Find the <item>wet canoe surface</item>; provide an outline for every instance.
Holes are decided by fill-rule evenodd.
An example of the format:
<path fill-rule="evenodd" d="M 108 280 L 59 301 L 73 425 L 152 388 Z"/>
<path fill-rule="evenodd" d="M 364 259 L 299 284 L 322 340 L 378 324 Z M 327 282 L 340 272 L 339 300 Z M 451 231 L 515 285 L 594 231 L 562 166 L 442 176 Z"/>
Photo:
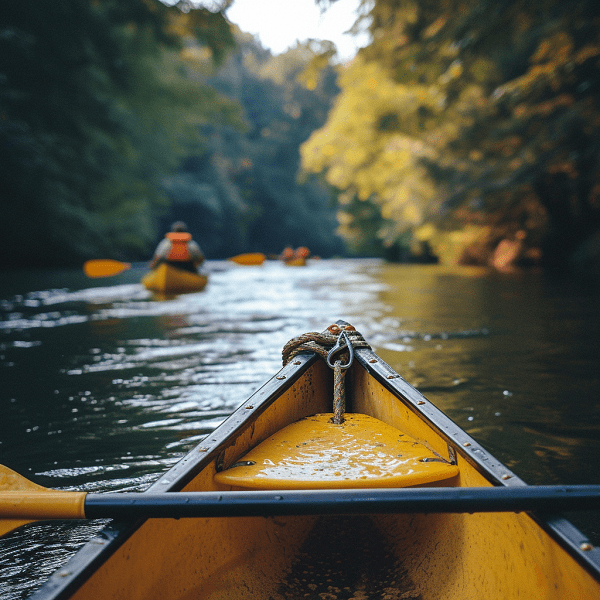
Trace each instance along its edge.
<path fill-rule="evenodd" d="M 393 600 L 418 600 L 422 598 L 408 572 L 395 558 L 394 547 L 386 534 L 372 525 L 372 520 L 367 517 L 350 518 L 346 517 L 323 518 L 317 521 L 298 552 L 298 556 L 278 589 L 278 594 L 287 600 L 306 598 L 310 600 L 328 600 L 382 598 Z"/>

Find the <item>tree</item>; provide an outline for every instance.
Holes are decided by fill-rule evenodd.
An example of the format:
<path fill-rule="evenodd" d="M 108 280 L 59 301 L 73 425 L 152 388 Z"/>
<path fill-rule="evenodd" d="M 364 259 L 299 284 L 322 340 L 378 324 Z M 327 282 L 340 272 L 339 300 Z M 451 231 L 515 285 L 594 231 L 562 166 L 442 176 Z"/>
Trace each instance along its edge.
<path fill-rule="evenodd" d="M 191 155 L 183 162 L 181 171 L 168 179 L 172 211 L 166 215 L 164 224 L 179 214 L 197 234 L 207 255 L 211 257 L 226 257 L 253 250 L 277 255 L 287 245 L 309 247 L 313 253 L 325 256 L 343 253 L 343 242 L 334 232 L 336 224 L 328 187 L 312 176 L 299 181 L 299 147 L 314 129 L 323 125 L 336 90 L 334 68 L 314 69 L 314 62 L 332 49 L 315 42 L 304 43 L 281 55 L 274 56 L 249 35 L 239 33 L 237 51 L 206 81 L 222 95 L 242 106 L 246 127 L 242 133 L 227 126 L 210 124 L 202 128 L 208 142 L 206 154 L 196 156 Z"/>
<path fill-rule="evenodd" d="M 372 224 L 362 220 L 370 211 L 346 212 L 344 203 L 355 198 L 378 206 L 382 219 L 377 232 L 384 246 L 427 242 L 448 259 L 463 260 L 466 246 L 481 248 L 469 261 L 489 262 L 498 243 L 508 236 L 525 237 L 523 257 L 533 260 L 544 251 L 547 260 L 570 253 L 600 229 L 597 193 L 597 162 L 599 7 L 589 0 L 567 4 L 556 1 L 488 0 L 442 1 L 376 0 L 370 13 L 372 41 L 340 78 L 341 93 L 326 125 L 303 146 L 303 167 L 313 172 L 324 172 L 328 181 L 342 191 L 340 208 L 345 225 L 367 233 Z"/>
<path fill-rule="evenodd" d="M 231 104 L 218 99 L 214 91 L 189 77 L 189 63 L 182 58 L 191 39 L 209 49 L 214 60 L 220 60 L 235 43 L 224 15 L 203 9 L 189 9 L 187 3 L 169 7 L 156 0 L 105 0 L 99 3 L 92 0 L 28 0 L 4 5 L 0 37 L 0 194 L 4 201 L 7 230 L 2 239 L 2 263 L 13 265 L 75 263 L 89 256 L 142 256 L 155 236 L 158 213 L 168 202 L 160 186 L 161 176 L 177 167 L 182 153 L 198 143 L 198 126 L 210 120 L 230 120 L 236 111 Z"/>
<path fill-rule="evenodd" d="M 530 23 L 522 32 L 521 69 L 507 78 L 487 96 L 485 108 L 473 115 L 473 121 L 450 146 L 456 164 L 466 164 L 461 174 L 455 166 L 448 179 L 447 208 L 465 207 L 473 197 L 480 198 L 480 208 L 493 215 L 500 206 L 505 214 L 519 213 L 520 217 L 509 224 L 509 228 L 523 232 L 543 251 L 546 264 L 551 265 L 567 261 L 592 237 L 600 231 L 600 215 L 598 165 L 600 158 L 598 142 L 600 107 L 598 103 L 598 68 L 600 64 L 599 9 L 593 2 L 580 2 L 567 6 L 560 3 L 546 2 L 535 7 L 528 4 L 520 6 L 513 23 Z"/>

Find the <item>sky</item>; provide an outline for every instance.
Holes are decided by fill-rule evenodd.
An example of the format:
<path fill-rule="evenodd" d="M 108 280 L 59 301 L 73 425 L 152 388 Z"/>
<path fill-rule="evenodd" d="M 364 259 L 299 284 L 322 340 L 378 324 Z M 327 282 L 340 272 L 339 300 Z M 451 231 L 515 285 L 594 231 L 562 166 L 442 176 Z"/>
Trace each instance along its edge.
<path fill-rule="evenodd" d="M 337 46 L 340 59 L 345 60 L 353 57 L 358 47 L 364 46 L 369 42 L 366 34 L 355 37 L 345 33 L 356 21 L 356 10 L 361 0 L 338 0 L 322 15 L 314 0 L 234 0 L 233 5 L 226 12 L 228 19 L 243 31 L 257 36 L 264 47 L 269 49 L 275 54 L 279 54 L 294 46 L 297 40 L 304 41 L 308 39 L 325 39 L 333 41 Z"/>

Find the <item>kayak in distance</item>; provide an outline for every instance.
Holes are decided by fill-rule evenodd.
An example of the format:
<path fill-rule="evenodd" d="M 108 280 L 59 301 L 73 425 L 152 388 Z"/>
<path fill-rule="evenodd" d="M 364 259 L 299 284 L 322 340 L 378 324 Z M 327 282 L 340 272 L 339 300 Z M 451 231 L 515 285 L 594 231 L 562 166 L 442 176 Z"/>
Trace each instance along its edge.
<path fill-rule="evenodd" d="M 307 263 L 307 259 L 303 257 L 295 257 L 291 259 L 283 262 L 287 266 L 306 266 Z"/>
<path fill-rule="evenodd" d="M 142 600 L 236 599 L 271 600 L 405 599 L 436 600 L 586 599 L 600 598 L 600 552 L 559 511 L 597 509 L 600 486 L 528 486 L 386 364 L 352 326 L 340 321 L 321 332 L 304 334 L 290 341 L 283 350 L 284 366 L 207 437 L 144 492 L 83 494 L 85 518 L 113 517 L 99 535 L 86 544 L 31 597 L 35 600 Z"/>
<path fill-rule="evenodd" d="M 307 260 L 310 256 L 310 250 L 306 247 L 302 246 L 294 250 L 294 249 L 288 246 L 282 252 L 278 258 L 283 261 L 286 266 L 306 266 Z"/>
<path fill-rule="evenodd" d="M 206 286 L 208 281 L 208 276 L 203 274 L 195 273 L 177 268 L 169 264 L 163 262 L 143 277 L 141 282 L 148 290 L 156 292 L 170 294 L 202 291 Z"/>

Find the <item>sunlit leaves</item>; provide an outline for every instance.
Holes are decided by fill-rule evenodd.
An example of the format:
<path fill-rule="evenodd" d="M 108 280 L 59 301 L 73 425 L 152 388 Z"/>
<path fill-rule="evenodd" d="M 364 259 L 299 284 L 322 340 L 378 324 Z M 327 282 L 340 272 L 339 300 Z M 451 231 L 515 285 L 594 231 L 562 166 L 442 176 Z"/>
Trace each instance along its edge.
<path fill-rule="evenodd" d="M 415 240 L 434 244 L 441 258 L 457 259 L 459 246 L 493 248 L 502 238 L 526 230 L 526 244 L 546 244 L 552 233 L 563 233 L 562 251 L 557 244 L 554 251 L 568 253 L 583 238 L 600 229 L 600 212 L 597 205 L 600 123 L 599 89 L 600 45 L 600 7 L 590 0 L 580 0 L 569 4 L 551 0 L 497 2 L 493 0 L 428 1 L 375 0 L 370 16 L 373 41 L 340 77 L 342 92 L 326 126 L 314 134 L 303 148 L 303 165 L 311 171 L 323 172 L 329 183 L 354 199 L 376 205 L 382 219 L 375 234 L 387 244 L 405 243 L 409 231 Z M 370 236 L 371 227 L 356 210 L 342 227 L 356 239 L 361 228 Z M 530 255 L 541 254 L 540 248 L 530 247 Z M 468 224 L 476 216 L 479 225 Z M 544 218 L 536 217 L 541 206 Z"/>
<path fill-rule="evenodd" d="M 378 205 L 384 222 L 375 234 L 384 244 L 389 244 L 408 227 L 420 222 L 423 216 L 422 205 L 431 199 L 432 191 L 428 185 L 425 170 L 417 164 L 420 157 L 435 155 L 435 150 L 414 134 L 424 129 L 418 114 L 425 105 L 433 116 L 444 105 L 438 89 L 427 86 L 408 86 L 394 81 L 378 63 L 367 63 L 359 57 L 339 76 L 343 92 L 337 99 L 326 126 L 313 134 L 301 149 L 304 167 L 314 172 L 324 171 L 326 179 L 330 185 L 361 201 L 369 200 Z M 342 231 L 353 232 L 345 216 L 346 223 Z"/>

